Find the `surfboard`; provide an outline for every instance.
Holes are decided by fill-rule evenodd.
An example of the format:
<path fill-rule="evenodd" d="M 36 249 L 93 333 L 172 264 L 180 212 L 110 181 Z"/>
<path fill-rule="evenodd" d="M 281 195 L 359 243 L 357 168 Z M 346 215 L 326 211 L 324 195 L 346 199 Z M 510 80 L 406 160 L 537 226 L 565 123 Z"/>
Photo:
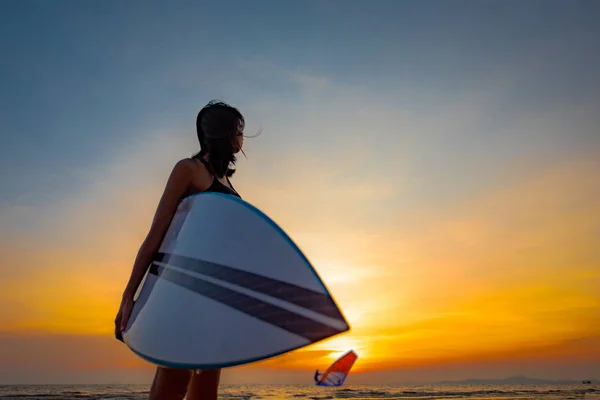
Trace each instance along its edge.
<path fill-rule="evenodd" d="M 156 256 L 139 288 L 132 313 L 123 335 L 123 342 L 138 356 L 157 365 L 176 368 L 199 369 L 223 368 L 259 361 L 301 348 L 348 331 L 350 327 L 334 299 L 308 259 L 288 235 L 268 216 L 249 203 L 235 196 L 220 193 L 206 192 L 187 197 L 181 201 Z"/>

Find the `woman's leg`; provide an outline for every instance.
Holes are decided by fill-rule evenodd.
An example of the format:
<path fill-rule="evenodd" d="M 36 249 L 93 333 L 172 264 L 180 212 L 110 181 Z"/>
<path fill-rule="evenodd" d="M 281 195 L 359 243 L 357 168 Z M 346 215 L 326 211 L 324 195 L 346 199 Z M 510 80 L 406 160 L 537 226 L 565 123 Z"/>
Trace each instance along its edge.
<path fill-rule="evenodd" d="M 158 367 L 149 393 L 149 400 L 183 400 L 186 394 L 192 372 L 191 370 L 181 369 L 175 369 L 162 367 Z"/>
<path fill-rule="evenodd" d="M 220 379 L 221 369 L 217 369 L 215 370 L 204 370 L 200 372 L 194 372 L 190 380 L 187 400 L 218 400 L 218 390 Z"/>

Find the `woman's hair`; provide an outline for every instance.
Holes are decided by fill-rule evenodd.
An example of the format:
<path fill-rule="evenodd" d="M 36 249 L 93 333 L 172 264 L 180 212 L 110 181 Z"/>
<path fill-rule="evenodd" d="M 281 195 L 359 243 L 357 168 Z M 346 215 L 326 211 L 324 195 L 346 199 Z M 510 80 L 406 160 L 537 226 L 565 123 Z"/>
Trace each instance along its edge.
<path fill-rule="evenodd" d="M 205 107 L 201 109 L 197 117 L 196 124 L 197 135 L 200 146 L 200 152 L 193 156 L 196 158 L 202 158 L 207 152 L 210 156 L 206 164 L 211 173 L 219 177 L 224 176 L 232 176 L 235 171 L 229 167 L 235 165 L 236 159 L 234 152 L 234 147 L 236 143 L 236 136 L 245 124 L 244 116 L 235 108 L 223 102 L 212 100 Z"/>

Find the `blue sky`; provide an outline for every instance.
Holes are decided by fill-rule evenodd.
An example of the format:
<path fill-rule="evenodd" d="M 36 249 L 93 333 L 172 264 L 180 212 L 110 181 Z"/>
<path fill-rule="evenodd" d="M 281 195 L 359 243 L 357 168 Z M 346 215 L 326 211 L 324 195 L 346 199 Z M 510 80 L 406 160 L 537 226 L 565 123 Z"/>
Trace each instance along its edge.
<path fill-rule="evenodd" d="M 193 136 L 195 112 L 212 97 L 230 101 L 246 112 L 250 129 L 265 129 L 258 152 L 282 148 L 330 157 L 331 149 L 346 141 L 345 132 L 335 128 L 333 106 L 350 123 L 359 108 L 365 115 L 378 109 L 388 120 L 389 131 L 368 130 L 360 140 L 380 154 L 400 149 L 373 162 L 382 170 L 391 168 L 384 158 L 409 160 L 406 172 L 416 177 L 422 174 L 439 188 L 452 179 L 452 185 L 478 185 L 493 178 L 493 168 L 522 153 L 554 157 L 584 148 L 596 140 L 600 60 L 598 49 L 600 5 L 592 1 L 467 2 L 411 1 L 377 1 L 367 6 L 358 1 L 234 2 L 215 4 L 195 2 L 82 2 L 6 1 L 2 3 L 1 46 L 5 58 L 0 68 L 2 149 L 0 155 L 3 189 L 0 199 L 2 206 L 57 200 L 86 184 L 85 172 L 112 161 L 111 155 L 127 144 L 134 148 L 151 131 L 180 129 L 179 135 Z M 329 126 L 310 125 L 311 130 L 294 135 L 292 127 L 306 120 L 307 114 L 331 121 Z M 553 121 L 537 132 L 519 133 L 523 120 Z M 194 142 L 182 157 L 196 150 Z M 447 118 L 463 122 L 448 126 Z M 418 129 L 406 121 L 418 121 Z"/>
<path fill-rule="evenodd" d="M 198 110 L 211 99 L 222 99 L 240 108 L 246 118 L 248 135 L 262 129 L 262 135 L 245 141 L 247 160 L 241 155 L 234 185 L 249 200 L 280 222 L 316 261 L 323 260 L 322 273 L 335 284 L 342 265 L 386 255 L 388 268 L 400 242 L 413 257 L 460 242 L 456 250 L 446 249 L 472 276 L 499 279 L 505 270 L 518 275 L 517 264 L 486 270 L 460 258 L 464 243 L 479 243 L 478 252 L 503 240 L 521 250 L 518 238 L 541 237 L 541 252 L 587 244 L 600 225 L 597 201 L 600 135 L 600 4 L 596 1 L 296 1 L 225 1 L 5 1 L 0 2 L 0 248 L 7 261 L 0 268 L 6 283 L 0 282 L 0 299 L 18 311 L 3 310 L 9 331 L 29 326 L 65 332 L 102 332 L 111 322 L 114 307 L 173 163 L 196 152 L 195 120 Z M 80 286 L 72 291 L 43 292 L 37 305 L 7 290 L 52 273 Z M 80 315 L 60 314 L 61 306 L 83 295 L 98 312 L 94 322 Z M 581 269 L 595 263 L 600 257 L 592 246 L 571 251 Z M 343 300 L 352 304 L 352 289 L 341 289 Z M 431 300 L 437 296 L 416 285 L 414 290 Z M 58 303 L 41 310 L 44 295 Z M 577 286 L 583 293 L 600 275 Z M 540 261 L 549 277 L 553 268 Z"/>
<path fill-rule="evenodd" d="M 367 6 L 359 1 L 248 2 L 206 3 L 185 1 L 175 3 L 98 1 L 85 2 L 3 1 L 0 45 L 3 55 L 0 102 L 2 106 L 2 153 L 3 203 L 30 191 L 29 187 L 60 191 L 77 182 L 75 171 L 102 161 L 114 148 L 149 129 L 192 126 L 195 111 L 210 98 L 223 98 L 243 107 L 270 95 L 292 104 L 298 93 L 297 85 L 283 83 L 268 71 L 273 66 L 329 79 L 338 84 L 364 86 L 388 103 L 419 112 L 423 119 L 435 119 L 435 109 L 457 101 L 468 92 L 492 84 L 489 94 L 493 109 L 476 134 L 495 129 L 518 116 L 550 107 L 561 110 L 595 98 L 599 90 L 598 20 L 600 6 L 594 1 L 549 1 L 503 2 L 377 1 Z M 570 146 L 590 138 L 569 136 Z M 465 135 L 465 139 L 475 146 L 477 141 Z M 18 164 L 19 174 L 11 172 Z"/>

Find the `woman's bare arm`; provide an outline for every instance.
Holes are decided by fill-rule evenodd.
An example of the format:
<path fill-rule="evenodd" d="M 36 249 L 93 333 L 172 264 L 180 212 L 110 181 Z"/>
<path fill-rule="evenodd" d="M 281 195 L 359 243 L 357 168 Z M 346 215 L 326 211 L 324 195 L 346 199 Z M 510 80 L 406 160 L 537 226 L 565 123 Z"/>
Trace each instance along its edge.
<path fill-rule="evenodd" d="M 148 268 L 160 246 L 175 213 L 180 199 L 186 193 L 192 182 L 194 160 L 185 159 L 178 162 L 174 167 L 167 182 L 165 189 L 157 207 L 154 218 L 149 231 L 137 254 L 129 281 L 123 293 L 123 301 L 131 301 Z"/>

